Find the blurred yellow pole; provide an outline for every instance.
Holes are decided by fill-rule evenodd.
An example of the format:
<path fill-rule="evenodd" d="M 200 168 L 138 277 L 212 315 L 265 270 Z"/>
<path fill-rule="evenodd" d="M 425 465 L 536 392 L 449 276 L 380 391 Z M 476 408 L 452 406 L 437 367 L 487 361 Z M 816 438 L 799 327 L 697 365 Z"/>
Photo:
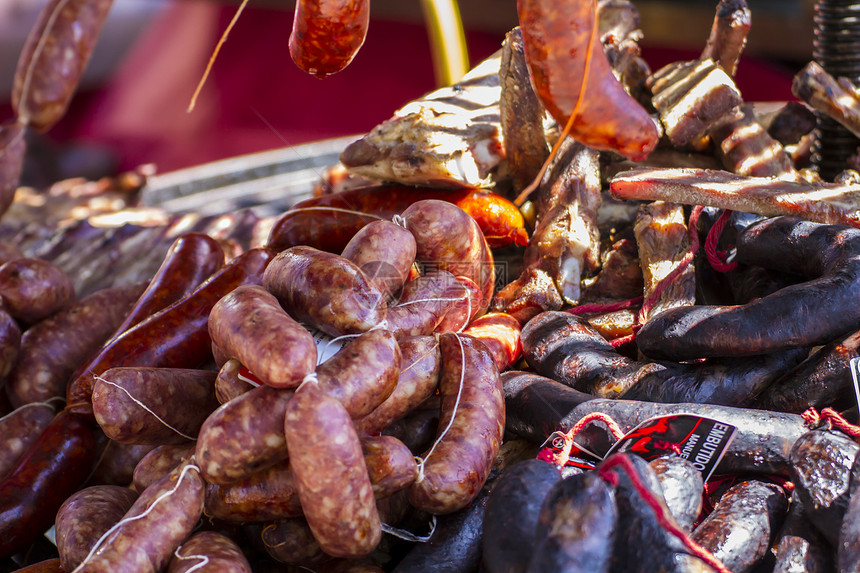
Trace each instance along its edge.
<path fill-rule="evenodd" d="M 436 81 L 438 87 L 448 86 L 460 80 L 469 68 L 469 62 L 465 37 L 459 10 L 456 0 L 421 0 L 421 4 L 426 26 L 428 31 Z"/>

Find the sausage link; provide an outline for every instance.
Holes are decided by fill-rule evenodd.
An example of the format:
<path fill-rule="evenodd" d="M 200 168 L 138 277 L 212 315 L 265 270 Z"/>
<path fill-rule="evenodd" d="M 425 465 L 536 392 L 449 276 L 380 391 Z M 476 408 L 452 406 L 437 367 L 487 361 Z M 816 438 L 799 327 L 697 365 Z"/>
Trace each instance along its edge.
<path fill-rule="evenodd" d="M 482 296 L 481 290 L 473 280 L 463 276 L 457 276 L 456 280 L 459 285 L 459 289 L 452 289 L 454 302 L 452 306 L 445 314 L 435 328 L 434 333 L 461 332 L 471 323 L 473 318 L 479 313 Z"/>
<path fill-rule="evenodd" d="M 132 483 L 134 469 L 137 465 L 155 446 L 149 445 L 124 444 L 108 439 L 106 444 L 92 473 L 86 484 L 87 486 L 102 485 L 110 485 L 127 486 Z"/>
<path fill-rule="evenodd" d="M 341 403 L 324 394 L 310 381 L 297 391 L 288 404 L 284 426 L 290 458 L 301 504 L 311 530 L 324 552 L 335 557 L 362 557 L 371 553 L 381 540 L 381 525 L 369 476 L 364 461 L 359 440 L 349 415 Z M 329 447 L 333 443 L 338 444 L 337 453 L 332 452 Z"/>
<path fill-rule="evenodd" d="M 387 497 L 411 485 L 417 477 L 418 468 L 413 455 L 409 448 L 396 438 L 391 436 L 360 436 L 360 442 L 374 495 L 378 499 Z"/>
<path fill-rule="evenodd" d="M 251 390 L 255 386 L 241 379 L 238 375 L 243 365 L 237 359 L 228 359 L 221 367 L 215 381 L 215 389 L 216 397 L 219 403 L 223 404 Z"/>
<path fill-rule="evenodd" d="M 251 567 L 247 559 L 237 544 L 228 537 L 215 531 L 202 531 L 193 535 L 176 550 L 167 568 L 167 573 L 187 573 L 192 571 L 203 573 L 251 573 Z"/>
<path fill-rule="evenodd" d="M 405 284 L 397 304 L 388 307 L 387 318 L 387 327 L 400 339 L 404 337 L 426 335 L 432 334 L 455 307 L 458 301 L 465 300 L 467 306 L 471 304 L 471 294 L 461 282 L 450 272 L 443 270 L 435 270 Z"/>
<path fill-rule="evenodd" d="M 423 454 L 423 472 L 409 490 L 409 502 L 417 508 L 436 514 L 451 513 L 468 505 L 478 494 L 485 483 L 500 447 L 505 424 L 505 407 L 501 380 L 494 359 L 483 343 L 469 336 L 442 333 L 439 337 L 442 360 L 442 374 L 438 390 L 442 399 L 440 429 L 437 439 L 431 449 Z"/>
<path fill-rule="evenodd" d="M 401 369 L 395 389 L 387 399 L 368 414 L 355 420 L 356 430 L 361 434 L 375 434 L 383 430 L 390 424 L 410 412 L 434 392 L 437 386 L 441 369 L 441 358 L 438 342 L 435 337 L 427 336 L 406 337 L 399 342 L 401 353 Z"/>
<path fill-rule="evenodd" d="M 243 285 L 221 298 L 213 307 L 209 317 L 208 328 L 212 340 L 228 357 L 237 359 L 267 384 L 279 388 L 296 388 L 306 375 L 314 371 L 317 360 L 317 351 L 312 334 L 282 309 L 275 296 L 259 285 Z"/>
<path fill-rule="evenodd" d="M 68 496 L 75 492 L 83 483 L 95 463 L 96 446 L 93 431 L 85 419 L 65 409 L 56 416 L 24 454 L 15 470 L 0 483 L 0 538 L 3 542 L 0 546 L 0 558 L 12 556 L 27 546 L 50 527 L 59 508 Z"/>
<path fill-rule="evenodd" d="M 98 378 L 93 391 L 92 400 L 94 416 L 106 435 L 116 442 L 155 445 L 178 444 L 194 440 L 205 419 L 218 405 L 214 392 L 214 381 L 217 374 L 209 370 L 133 367 L 110 368 Z"/>
<path fill-rule="evenodd" d="M 23 454 L 55 417 L 57 409 L 49 403 L 31 403 L 19 407 L 0 418 L 0 480 L 4 479 L 15 467 Z"/>
<path fill-rule="evenodd" d="M 194 446 L 182 445 L 164 445 L 153 448 L 138 462 L 133 471 L 132 478 L 132 486 L 135 491 L 142 492 L 150 485 L 169 473 L 192 453 Z"/>
<path fill-rule="evenodd" d="M 291 517 L 301 516 L 303 512 L 296 487 L 295 478 L 289 460 L 284 460 L 272 466 L 257 472 L 243 479 L 224 484 L 207 483 L 205 497 L 205 511 L 208 516 L 230 522 L 262 522 Z"/>
<path fill-rule="evenodd" d="M 204 484 L 195 465 L 183 464 L 142 492 L 125 516 L 104 535 L 76 570 L 80 573 L 129 573 L 141 571 L 160 571 L 165 568 L 175 550 L 188 537 L 202 515 Z"/>
<path fill-rule="evenodd" d="M 357 232 L 343 250 L 341 256 L 355 263 L 378 289 L 389 298 L 399 291 L 408 277 L 415 259 L 417 247 L 413 235 L 402 227 L 392 222 L 383 220 L 373 222 L 365 226 Z"/>
<path fill-rule="evenodd" d="M 289 42 L 290 55 L 297 66 L 309 74 L 322 78 L 343 70 L 352 60 L 364 42 L 369 24 L 370 6 L 369 0 L 297 0 L 292 29 Z"/>
<path fill-rule="evenodd" d="M 5 311 L 3 302 L 0 299 L 0 379 L 5 378 L 13 369 L 17 362 L 20 349 L 22 334 L 21 329 L 16 320 Z M 8 399 L 9 391 L 4 392 L 4 397 Z"/>
<path fill-rule="evenodd" d="M 493 295 L 495 275 L 492 253 L 475 220 L 458 207 L 450 203 L 431 199 L 416 202 L 402 212 L 402 216 L 407 229 L 414 235 L 417 245 L 416 257 L 422 264 L 443 270 L 447 270 L 456 276 L 465 276 L 473 281 L 480 287 L 483 297 L 479 306 L 479 314 L 485 312 L 489 305 Z"/>
<path fill-rule="evenodd" d="M 521 337 L 521 324 L 515 317 L 503 312 L 489 313 L 474 320 L 463 330 L 463 334 L 472 336 L 483 342 L 493 356 L 500 372 L 506 370 L 517 362 L 522 357 L 523 349 Z"/>
<path fill-rule="evenodd" d="M 13 405 L 44 401 L 54 397 L 64 397 L 67 383 L 76 368 L 101 347 L 122 321 L 146 285 L 138 284 L 103 289 L 73 303 L 56 314 L 40 321 L 22 334 L 18 361 L 7 380 L 7 391 Z"/>
<path fill-rule="evenodd" d="M 74 286 L 69 276 L 54 264 L 44 260 L 33 258 L 19 258 L 0 265 L 0 295 L 3 299 L 8 313 L 23 324 L 31 325 L 57 312 L 69 304 L 75 298 Z"/>
<path fill-rule="evenodd" d="M 84 559 L 101 536 L 121 519 L 132 506 L 137 498 L 137 493 L 126 487 L 110 485 L 97 485 L 80 490 L 67 498 L 57 512 L 55 523 L 57 549 L 64 568 L 68 571 L 75 569 Z"/>
<path fill-rule="evenodd" d="M 365 332 L 378 325 L 385 319 L 387 307 L 384 295 L 367 278 L 355 264 L 340 256 L 320 251 L 310 247 L 298 246 L 283 251 L 276 256 L 263 275 L 263 286 L 277 298 L 283 308 L 296 320 L 312 325 L 326 333 L 335 336 Z"/>
<path fill-rule="evenodd" d="M 12 92 L 12 104 L 19 121 L 43 132 L 51 128 L 64 114 L 79 83 L 112 5 L 112 0 L 51 0 L 42 10 L 35 25 L 31 30 L 18 61 Z"/>
<path fill-rule="evenodd" d="M 23 167 L 24 157 L 26 152 L 25 127 L 22 123 L 5 122 L 0 124 L 0 216 L 6 212 L 13 201 L 18 185 Z M 4 244 L 3 250 L 3 256 L 0 260 L 4 263 L 11 259 L 7 254 L 8 250 Z"/>
<path fill-rule="evenodd" d="M 261 533 L 262 542 L 268 555 L 280 563 L 308 565 L 330 559 L 322 550 L 313 535 L 307 521 L 303 516 L 279 520 L 264 527 Z"/>
<path fill-rule="evenodd" d="M 241 284 L 259 284 L 264 269 L 275 253 L 267 249 L 251 249 L 238 257 L 211 277 L 190 294 L 128 330 L 111 341 L 86 364 L 79 376 L 71 380 L 67 389 L 67 403 L 69 408 L 87 414 L 91 413 L 91 400 L 95 377 L 114 367 L 127 366 L 185 368 L 197 367 L 211 357 L 211 342 L 207 326 L 209 313 L 216 302 L 223 296 Z"/>
<path fill-rule="evenodd" d="M 69 570 L 63 567 L 59 558 L 54 558 L 41 561 L 24 567 L 15 571 L 15 573 L 68 573 Z"/>

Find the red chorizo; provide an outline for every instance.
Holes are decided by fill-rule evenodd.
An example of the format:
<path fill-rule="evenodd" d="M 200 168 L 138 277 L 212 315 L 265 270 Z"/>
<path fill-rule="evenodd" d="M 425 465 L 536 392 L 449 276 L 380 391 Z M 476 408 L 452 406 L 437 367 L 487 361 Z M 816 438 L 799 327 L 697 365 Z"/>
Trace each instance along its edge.
<path fill-rule="evenodd" d="M 194 446 L 184 445 L 165 445 L 157 446 L 151 450 L 138 462 L 133 471 L 131 484 L 134 490 L 138 492 L 144 491 L 148 486 L 169 473 L 193 452 Z"/>
<path fill-rule="evenodd" d="M 418 476 L 418 467 L 412 452 L 397 438 L 390 436 L 360 436 L 360 442 L 374 495 L 378 499 L 387 497 L 411 485 Z"/>
<path fill-rule="evenodd" d="M 160 445 L 184 443 L 195 439 L 200 428 L 206 418 L 218 405 L 214 392 L 214 381 L 217 374 L 208 370 L 132 367 L 110 368 L 98 378 L 93 390 L 92 401 L 94 416 L 104 432 L 111 439 L 121 443 Z"/>
<path fill-rule="evenodd" d="M 108 439 L 107 443 L 103 449 L 98 462 L 87 482 L 87 486 L 100 485 L 112 485 L 127 486 L 132 483 L 134 469 L 138 464 L 154 447 L 153 445 L 124 444 Z"/>
<path fill-rule="evenodd" d="M 41 131 L 46 131 L 63 116 L 76 89 L 99 36 L 112 4 L 112 0 L 51 0 L 42 10 L 24 45 L 13 82 L 12 105 L 20 121 Z"/>
<path fill-rule="evenodd" d="M 228 537 L 215 531 L 202 531 L 193 535 L 176 550 L 167 568 L 167 573 L 187 573 L 191 572 L 212 573 L 251 573 L 251 567 L 246 557 L 237 544 Z"/>
<path fill-rule="evenodd" d="M 404 286 L 397 304 L 388 307 L 386 322 L 387 328 L 393 332 L 398 339 L 410 336 L 428 335 L 433 333 L 459 301 L 464 300 L 470 305 L 469 291 L 450 272 L 443 270 L 435 270 L 408 282 Z"/>
<path fill-rule="evenodd" d="M 110 485 L 97 485 L 80 490 L 69 497 L 58 510 L 55 521 L 56 543 L 63 567 L 68 571 L 75 569 L 84 559 L 101 536 L 121 519 L 131 507 L 137 498 L 137 493 L 126 487 Z"/>
<path fill-rule="evenodd" d="M 501 312 L 487 314 L 473 321 L 467 328 L 463 330 L 463 334 L 472 336 L 483 342 L 493 356 L 500 372 L 507 369 L 517 362 L 522 356 L 523 350 L 521 338 L 521 331 L 522 327 L 519 320 L 509 314 Z"/>
<path fill-rule="evenodd" d="M 284 424 L 284 429 L 292 467 L 302 508 L 311 530 L 325 553 L 337 557 L 362 557 L 371 553 L 381 540 L 381 525 L 368 472 L 364 462 L 360 443 L 348 413 L 341 403 L 320 391 L 311 380 L 298 389 L 288 404 Z M 337 444 L 337 452 L 331 450 L 331 444 Z"/>
<path fill-rule="evenodd" d="M 44 260 L 33 258 L 19 258 L 0 265 L 0 295 L 3 299 L 8 313 L 23 324 L 31 325 L 59 311 L 75 299 L 74 286 L 69 276 L 54 264 Z"/>
<path fill-rule="evenodd" d="M 284 460 L 240 480 L 222 484 L 207 483 L 205 498 L 205 511 L 208 516 L 230 522 L 262 522 L 302 515 L 302 508 L 296 488 L 294 475 L 289 460 Z"/>
<path fill-rule="evenodd" d="M 56 411 L 56 405 L 49 403 L 31 403 L 19 407 L 0 418 L 0 480 L 4 479 L 15 467 L 23 454 L 55 417 Z"/>
<path fill-rule="evenodd" d="M 228 357 L 237 359 L 267 384 L 279 388 L 296 388 L 306 375 L 314 371 L 317 361 L 317 349 L 311 334 L 282 309 L 275 296 L 259 285 L 242 285 L 223 297 L 213 306 L 208 323 L 209 334 L 213 341 Z"/>
<path fill-rule="evenodd" d="M 402 212 L 402 216 L 406 227 L 415 237 L 417 248 L 416 257 L 420 263 L 443 270 L 447 270 L 456 276 L 464 276 L 475 282 L 480 288 L 483 296 L 479 306 L 479 314 L 485 312 L 489 305 L 493 295 L 495 275 L 492 253 L 477 223 L 459 207 L 443 201 L 433 200 L 423 200 L 415 203 Z"/>
<path fill-rule="evenodd" d="M 103 289 L 73 303 L 56 314 L 41 321 L 30 328 L 22 335 L 18 362 L 7 378 L 7 391 L 13 405 L 43 401 L 55 397 L 64 397 L 69 378 L 77 367 L 101 347 L 122 321 L 144 288 L 144 283 Z"/>
<path fill-rule="evenodd" d="M 279 253 L 265 271 L 263 278 L 263 286 L 276 296 L 282 307 L 296 320 L 309 324 L 333 336 L 365 332 L 378 325 L 385 319 L 387 307 L 384 295 L 367 278 L 355 264 L 340 256 L 299 245 Z"/>
<path fill-rule="evenodd" d="M 113 340 L 88 361 L 81 374 L 70 381 L 66 391 L 68 408 L 87 414 L 91 413 L 91 396 L 96 377 L 113 367 L 126 366 L 185 368 L 197 367 L 211 357 L 211 342 L 207 327 L 208 317 L 214 304 L 223 296 L 241 284 L 258 284 L 264 269 L 275 253 L 267 249 L 251 249 L 238 257 L 211 277 L 190 294 L 128 330 Z"/>
<path fill-rule="evenodd" d="M 459 276 L 455 278 L 459 285 L 458 289 L 452 289 L 454 301 L 453 305 L 445 314 L 437 326 L 434 332 L 438 333 L 451 332 L 462 332 L 479 312 L 482 296 L 481 290 L 473 280 L 463 276 Z"/>
<path fill-rule="evenodd" d="M 442 376 L 438 387 L 442 402 L 438 437 L 432 447 L 422 455 L 423 467 L 416 482 L 409 488 L 409 502 L 417 508 L 436 514 L 450 513 L 468 505 L 479 493 L 487 478 L 500 447 L 505 423 L 505 407 L 501 380 L 494 359 L 483 343 L 469 336 L 453 334 L 443 334 L 439 337 L 442 356 Z"/>
<path fill-rule="evenodd" d="M 321 78 L 339 72 L 350 63 L 364 42 L 369 24 L 370 0 L 297 0 L 292 29 L 289 42 L 290 55 L 297 66 L 305 72 Z"/>
<path fill-rule="evenodd" d="M 358 231 L 346 246 L 340 255 L 357 265 L 377 288 L 389 298 L 398 292 L 408 277 L 416 256 L 416 244 L 413 235 L 401 226 L 389 221 L 374 221 Z"/>

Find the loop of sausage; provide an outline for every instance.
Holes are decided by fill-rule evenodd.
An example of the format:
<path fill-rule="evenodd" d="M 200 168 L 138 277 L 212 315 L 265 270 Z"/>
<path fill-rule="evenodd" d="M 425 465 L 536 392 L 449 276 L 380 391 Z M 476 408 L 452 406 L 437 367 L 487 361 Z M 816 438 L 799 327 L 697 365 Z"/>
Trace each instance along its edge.
<path fill-rule="evenodd" d="M 462 315 L 457 304 L 465 302 L 466 307 L 472 306 L 472 292 L 452 274 L 444 270 L 435 270 L 408 282 L 404 286 L 397 304 L 388 306 L 387 315 L 387 327 L 400 339 L 412 336 L 430 335 L 436 331 L 450 313 L 456 314 L 461 326 L 467 322 L 469 317 Z M 475 300 L 475 306 L 473 310 L 477 311 L 479 300 Z"/>
<path fill-rule="evenodd" d="M 522 327 L 520 321 L 510 314 L 499 312 L 492 312 L 473 320 L 463 331 L 463 334 L 475 337 L 486 345 L 492 354 L 500 372 L 505 371 L 521 358 L 523 351 L 521 336 Z"/>
<path fill-rule="evenodd" d="M 415 259 L 417 246 L 411 233 L 402 227 L 390 221 L 375 221 L 358 230 L 340 255 L 356 264 L 376 287 L 387 297 L 391 297 L 399 291 L 408 277 Z"/>
<path fill-rule="evenodd" d="M 296 388 L 306 375 L 314 371 L 317 361 L 317 350 L 312 334 L 282 309 L 275 296 L 259 285 L 243 285 L 221 298 L 213 307 L 209 317 L 208 328 L 211 339 L 228 357 L 237 359 L 267 384 L 279 388 Z"/>
<path fill-rule="evenodd" d="M 364 42 L 369 24 L 370 6 L 369 0 L 298 0 L 289 42 L 290 55 L 297 66 L 307 73 L 322 78 L 343 70 L 352 60 Z"/>
<path fill-rule="evenodd" d="M 505 407 L 501 380 L 494 359 L 483 343 L 469 336 L 443 333 L 439 337 L 442 360 L 442 374 L 439 387 L 442 403 L 438 437 L 431 449 L 423 454 L 423 473 L 409 489 L 409 501 L 415 507 L 436 514 L 451 513 L 468 505 L 478 494 L 485 483 L 500 447 L 505 424 Z"/>

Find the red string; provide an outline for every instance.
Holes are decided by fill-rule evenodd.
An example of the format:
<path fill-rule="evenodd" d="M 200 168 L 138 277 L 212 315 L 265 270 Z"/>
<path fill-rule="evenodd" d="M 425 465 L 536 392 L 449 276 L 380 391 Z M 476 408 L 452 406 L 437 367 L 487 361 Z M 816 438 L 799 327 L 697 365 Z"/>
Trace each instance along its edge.
<path fill-rule="evenodd" d="M 801 414 L 802 418 L 811 426 L 817 426 L 824 422 L 829 423 L 831 427 L 841 431 L 847 435 L 855 439 L 860 438 L 860 426 L 853 425 L 846 420 L 837 412 L 833 409 L 828 407 L 823 409 L 820 413 L 813 407 L 811 407 Z"/>
<path fill-rule="evenodd" d="M 629 457 L 625 455 L 617 455 L 610 458 L 602 464 L 598 472 L 601 478 L 614 486 L 618 484 L 618 476 L 610 472 L 616 467 L 625 471 L 634 487 L 639 494 L 652 509 L 658 522 L 662 527 L 681 541 L 693 555 L 704 561 L 715 570 L 721 573 L 731 573 L 729 569 L 724 565 L 706 549 L 694 541 L 679 527 L 675 521 L 667 516 L 663 507 L 650 490 L 644 485 L 639 476 Z"/>
<path fill-rule="evenodd" d="M 713 269 L 719 272 L 727 272 L 733 270 L 738 266 L 738 262 L 726 263 L 727 251 L 717 251 L 717 244 L 724 229 L 727 224 L 732 211 L 727 209 L 722 212 L 720 216 L 708 232 L 705 243 L 705 253 L 708 260 Z"/>
<path fill-rule="evenodd" d="M 553 454 L 551 449 L 547 448 L 539 454 L 538 458 L 558 466 L 562 466 L 566 464 L 569 459 L 574 443 L 575 438 L 587 424 L 596 421 L 600 421 L 606 424 L 613 437 L 617 440 L 623 437 L 624 433 L 618 424 L 608 415 L 600 412 L 595 412 L 587 415 L 580 419 L 567 433 L 563 435 L 564 445 L 559 453 Z"/>
<path fill-rule="evenodd" d="M 581 305 L 568 309 L 567 312 L 576 315 L 595 313 L 604 313 L 613 312 L 633 307 L 642 303 L 644 297 L 640 296 L 632 299 L 612 303 L 602 304 L 587 304 Z"/>

